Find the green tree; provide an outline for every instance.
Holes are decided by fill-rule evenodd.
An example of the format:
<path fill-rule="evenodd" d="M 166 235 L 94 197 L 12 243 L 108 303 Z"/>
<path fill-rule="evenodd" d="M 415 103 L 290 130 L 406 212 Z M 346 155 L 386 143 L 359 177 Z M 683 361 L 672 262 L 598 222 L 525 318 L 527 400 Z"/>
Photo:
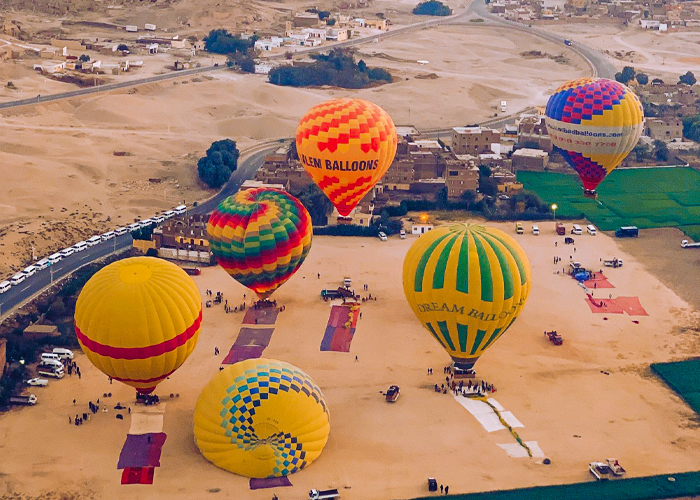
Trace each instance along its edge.
<path fill-rule="evenodd" d="M 80 54 L 79 60 L 82 62 L 89 62 L 91 58 L 90 59 L 90 55 L 86 54 L 82 54 L 81 56 Z"/>
<path fill-rule="evenodd" d="M 235 141 L 228 139 L 219 141 L 215 141 L 206 152 L 206 156 L 199 159 L 197 167 L 199 178 L 210 187 L 215 188 L 219 188 L 229 180 L 232 172 L 236 170 L 239 153 Z"/>
<path fill-rule="evenodd" d="M 249 73 L 255 73 L 255 63 L 253 59 L 249 57 L 245 57 L 247 58 L 242 59 L 239 64 L 241 71 Z"/>
<path fill-rule="evenodd" d="M 336 20 L 335 18 L 331 18 L 327 20 L 326 23 L 328 26 L 332 26 L 336 24 Z"/>
<path fill-rule="evenodd" d="M 365 60 L 360 60 L 357 65 L 359 71 L 364 73 L 367 72 L 367 64 L 363 61 Z"/>
<path fill-rule="evenodd" d="M 204 39 L 205 45 L 205 50 L 209 52 L 221 54 L 247 53 L 250 48 L 253 47 L 257 37 L 254 36 L 248 39 L 243 39 L 238 36 L 232 36 L 224 29 L 211 30 Z"/>
<path fill-rule="evenodd" d="M 633 149 L 635 156 L 636 161 L 642 163 L 647 156 L 649 151 L 649 146 L 641 142 L 639 142 Z"/>
<path fill-rule="evenodd" d="M 660 140 L 655 140 L 653 143 L 653 153 L 655 157 L 658 161 L 668 161 L 668 148 L 665 142 Z"/>
<path fill-rule="evenodd" d="M 443 186 L 434 193 L 435 201 L 438 207 L 442 208 L 446 206 L 448 201 L 448 191 L 446 186 Z"/>
<path fill-rule="evenodd" d="M 325 226 L 328 222 L 328 215 L 331 213 L 333 206 L 327 196 L 314 184 L 310 184 L 307 189 L 295 195 L 299 199 L 309 212 L 314 226 Z"/>
<path fill-rule="evenodd" d="M 413 14 L 418 15 L 443 16 L 449 16 L 451 13 L 451 9 L 438 0 L 430 0 L 423 2 L 419 3 L 413 10 Z"/>
<path fill-rule="evenodd" d="M 476 201 L 477 195 L 475 191 L 471 190 L 466 190 L 460 196 L 463 201 L 465 201 L 467 208 L 470 209 L 473 207 Z"/>
<path fill-rule="evenodd" d="M 697 80 L 696 79 L 694 75 L 691 71 L 689 71 L 685 74 L 680 76 L 679 79 L 679 83 L 685 84 L 691 86 L 695 84 Z"/>
<path fill-rule="evenodd" d="M 119 44 L 117 48 L 118 51 L 129 51 L 129 49 L 127 45 L 122 43 L 123 44 Z"/>
<path fill-rule="evenodd" d="M 642 73 L 637 73 L 635 79 L 636 77 L 637 82 L 642 85 L 647 85 L 649 80 L 648 76 L 646 74 Z"/>
<path fill-rule="evenodd" d="M 485 178 L 489 178 L 492 174 L 492 170 L 487 165 L 481 164 L 478 166 L 479 172 L 479 176 Z"/>
<path fill-rule="evenodd" d="M 239 157 L 239 152 L 235 141 L 228 139 L 212 142 L 210 147 L 206 152 L 207 157 L 218 151 L 221 154 L 224 165 L 232 172 L 237 169 L 237 161 Z"/>
<path fill-rule="evenodd" d="M 330 16 L 330 12 L 326 11 L 320 11 L 319 10 L 318 15 L 319 20 L 324 20 L 329 18 Z"/>
<path fill-rule="evenodd" d="M 629 66 L 625 66 L 622 71 L 615 75 L 615 79 L 620 82 L 625 84 L 635 78 L 635 69 Z"/>

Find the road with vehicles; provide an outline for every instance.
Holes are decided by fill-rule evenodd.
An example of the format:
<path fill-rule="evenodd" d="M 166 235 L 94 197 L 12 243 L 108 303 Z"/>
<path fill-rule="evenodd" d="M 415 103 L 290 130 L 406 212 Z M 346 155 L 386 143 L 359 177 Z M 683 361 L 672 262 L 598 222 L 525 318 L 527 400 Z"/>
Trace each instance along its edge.
<path fill-rule="evenodd" d="M 95 261 L 102 259 L 112 254 L 127 250 L 132 246 L 132 238 L 129 233 L 94 245 L 63 259 L 57 263 L 32 275 L 19 284 L 10 288 L 7 292 L 0 294 L 0 320 L 4 319 L 11 311 L 46 290 L 51 284 L 68 276 L 80 268 Z M 249 150 L 249 154 L 242 159 L 237 169 L 219 193 L 208 200 L 188 208 L 188 213 L 193 214 L 208 213 L 224 198 L 237 192 L 243 182 L 254 177 L 256 171 L 261 166 L 266 155 L 274 151 L 281 146 L 283 141 L 276 140 L 266 142 Z"/>

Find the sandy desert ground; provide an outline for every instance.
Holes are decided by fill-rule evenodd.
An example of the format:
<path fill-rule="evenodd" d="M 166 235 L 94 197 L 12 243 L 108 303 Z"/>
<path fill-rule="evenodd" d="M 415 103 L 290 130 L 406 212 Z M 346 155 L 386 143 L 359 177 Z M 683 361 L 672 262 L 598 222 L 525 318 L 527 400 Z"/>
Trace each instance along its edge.
<path fill-rule="evenodd" d="M 80 240 L 81 234 L 71 238 L 51 232 L 38 233 L 37 220 L 72 225 L 75 218 L 91 217 L 99 230 L 119 226 L 170 208 L 184 200 L 189 203 L 209 196 L 196 177 L 196 162 L 214 140 L 233 138 L 241 149 L 266 139 L 292 136 L 299 119 L 309 107 L 323 100 L 340 96 L 355 96 L 374 101 L 386 109 L 397 124 L 415 123 L 420 128 L 444 127 L 476 122 L 494 115 L 495 104 L 508 99 L 508 113 L 546 102 L 546 94 L 565 80 L 586 74 L 587 66 L 573 55 L 570 64 L 557 63 L 550 59 L 524 59 L 519 56 L 524 44 L 554 55 L 563 51 L 560 46 L 505 30 L 480 27 L 463 26 L 426 30 L 362 46 L 361 52 L 370 66 L 388 67 L 397 77 L 397 83 L 359 91 L 331 89 L 300 89 L 272 86 L 264 76 L 243 75 L 224 71 L 98 95 L 2 111 L 0 126 L 0 176 L 3 180 L 4 201 L 0 202 L 0 277 L 25 266 L 31 257 L 31 243 L 17 244 L 24 237 L 16 231 L 21 224 L 33 239 L 37 255 L 44 255 Z M 441 47 L 450 44 L 469 49 L 445 52 Z M 39 182 L 51 171 L 51 182 Z M 429 60 L 428 65 L 418 65 L 417 60 Z M 127 156 L 115 156 L 114 152 L 127 152 Z"/>
<path fill-rule="evenodd" d="M 518 236 L 530 259 L 533 272 L 533 290 L 517 323 L 477 363 L 477 374 L 496 386 L 495 398 L 525 425 L 517 431 L 525 441 L 536 441 L 553 464 L 545 466 L 537 459 L 511 458 L 497 445 L 514 442 L 507 430 L 489 434 L 449 395 L 436 394 L 430 386 L 445 380 L 440 369 L 450 359 L 416 320 L 405 301 L 400 282 L 403 256 L 415 237 L 381 242 L 377 239 L 316 237 L 305 265 L 274 297 L 288 308 L 280 315 L 266 356 L 291 362 L 310 374 L 325 393 L 331 412 L 331 437 L 321 457 L 305 470 L 290 477 L 294 487 L 274 491 L 282 498 L 304 498 L 309 488 L 339 487 L 345 499 L 408 498 L 426 494 L 425 478 L 433 475 L 453 493 L 591 480 L 586 467 L 590 460 L 617 457 L 632 476 L 693 470 L 700 468 L 700 440 L 696 415 L 649 371 L 648 363 L 688 357 L 700 348 L 699 332 L 685 327 L 698 319 L 690 306 L 643 268 L 650 264 L 624 252 L 615 239 L 605 235 L 576 237 L 575 259 L 596 269 L 601 257 L 621 256 L 626 266 L 606 272 L 616 288 L 604 291 L 615 296 L 638 296 L 649 317 L 592 314 L 584 301 L 584 292 L 572 279 L 555 273 L 575 254 L 555 236 L 553 223 L 540 223 L 541 236 Z M 0 417 L 0 454 L 12 460 L 2 460 L 0 495 L 21 494 L 40 499 L 49 491 L 72 493 L 78 498 L 190 499 L 205 498 L 270 499 L 270 490 L 249 491 L 247 480 L 217 469 L 200 456 L 193 442 L 192 413 L 197 396 L 236 337 L 242 315 L 224 313 L 220 305 L 206 310 L 199 344 L 186 364 L 159 388 L 158 394 L 180 393 L 180 399 L 167 400 L 164 431 L 169 434 L 153 486 L 120 486 L 116 461 L 130 423 L 114 419 L 114 412 L 100 413 L 81 428 L 68 424 L 68 417 L 105 392 L 112 392 L 111 404 L 130 402 L 134 392 L 125 386 L 111 385 L 81 354 L 76 357 L 84 375 L 80 382 L 74 376 L 31 391 L 40 398 L 36 407 L 14 410 Z M 330 307 L 318 298 L 319 289 L 339 284 L 344 276 L 351 276 L 358 289 L 365 282 L 378 301 L 364 304 L 350 354 L 318 352 Z M 195 280 L 201 289 L 222 290 L 231 305 L 241 300 L 244 289 L 218 268 L 208 268 Z M 386 404 L 379 393 L 393 383 L 401 385 L 402 396 L 395 405 Z M 541 335 L 544 330 L 556 329 L 564 338 L 564 344 L 556 348 Z M 497 224 L 511 234 L 514 224 Z M 551 262 L 555 254 L 564 260 L 556 266 Z M 434 367 L 435 375 L 426 375 L 427 367 Z M 225 352 L 214 357 L 215 345 Z"/>
<path fill-rule="evenodd" d="M 611 54 L 618 52 L 624 54 L 625 58 L 610 57 L 611 62 L 620 69 L 625 66 L 632 66 L 639 72 L 644 72 L 652 77 L 660 77 L 670 83 L 676 83 L 678 76 L 690 71 L 700 75 L 700 31 L 679 31 L 663 33 L 655 30 L 648 30 L 635 26 L 624 28 L 611 25 L 602 25 L 578 23 L 540 25 L 539 28 L 562 35 L 601 51 L 607 51 Z"/>

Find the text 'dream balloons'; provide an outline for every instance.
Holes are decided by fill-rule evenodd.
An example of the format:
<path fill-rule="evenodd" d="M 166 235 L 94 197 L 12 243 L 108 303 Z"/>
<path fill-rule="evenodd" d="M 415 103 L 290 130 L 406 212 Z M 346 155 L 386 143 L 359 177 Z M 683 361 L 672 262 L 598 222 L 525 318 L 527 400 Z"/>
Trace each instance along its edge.
<path fill-rule="evenodd" d="M 246 477 L 259 478 L 284 476 L 300 470 L 317 458 L 326 444 L 330 430 L 329 413 L 323 394 L 310 377 L 294 366 L 281 361 L 259 358 L 238 362 L 217 373 L 200 394 L 194 413 L 194 441 L 204 457 L 220 468 Z"/>
<path fill-rule="evenodd" d="M 301 163 L 313 180 L 332 202 L 341 216 L 348 216 L 352 210 L 383 176 L 392 163 L 397 147 L 396 129 L 390 116 L 379 106 L 361 99 L 334 99 L 314 106 L 301 119 L 296 132 L 296 147 Z"/>
<path fill-rule="evenodd" d="M 264 300 L 292 276 L 303 262 L 311 248 L 312 234 L 312 221 L 309 213 L 300 201 L 283 190 L 264 188 L 255 188 L 240 191 L 235 195 L 225 199 L 211 214 L 207 227 L 211 249 L 219 264 L 232 277 L 245 286 L 253 290 Z"/>
<path fill-rule="evenodd" d="M 117 261 L 104 267 L 88 280 L 77 299 L 74 323 L 78 341 L 89 360 L 105 374 L 135 388 L 142 393 L 148 393 L 183 364 L 194 348 L 200 332 L 202 317 L 202 300 L 195 283 L 183 270 L 174 264 L 154 257 L 134 257 Z"/>
<path fill-rule="evenodd" d="M 619 165 L 637 143 L 642 133 L 644 119 L 642 106 L 637 96 L 626 86 L 618 82 L 605 79 L 584 78 L 570 81 L 559 87 L 549 99 L 546 108 L 546 125 L 553 144 L 562 154 L 566 160 L 578 174 L 587 195 L 595 195 L 595 189 L 610 172 Z"/>
<path fill-rule="evenodd" d="M 406 297 L 414 312 L 423 325 L 451 356 L 456 367 L 469 370 L 485 350 L 491 346 L 515 321 L 523 308 L 531 287 L 531 271 L 526 254 L 516 241 L 499 229 L 479 225 L 457 224 L 437 228 L 421 236 L 410 248 L 405 258 L 403 268 L 403 284 Z"/>

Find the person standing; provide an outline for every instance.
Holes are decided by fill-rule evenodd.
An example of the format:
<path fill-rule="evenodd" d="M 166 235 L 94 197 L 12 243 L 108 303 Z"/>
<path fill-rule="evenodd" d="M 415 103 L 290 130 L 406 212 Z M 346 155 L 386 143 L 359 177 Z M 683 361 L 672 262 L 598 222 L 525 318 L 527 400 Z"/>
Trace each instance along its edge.
<path fill-rule="evenodd" d="M 449 486 L 447 485 L 445 485 L 445 491 L 444 489 L 445 495 L 447 495 L 449 490 Z"/>
<path fill-rule="evenodd" d="M 444 491 L 444 487 L 441 483 L 440 488 L 441 495 Z"/>

